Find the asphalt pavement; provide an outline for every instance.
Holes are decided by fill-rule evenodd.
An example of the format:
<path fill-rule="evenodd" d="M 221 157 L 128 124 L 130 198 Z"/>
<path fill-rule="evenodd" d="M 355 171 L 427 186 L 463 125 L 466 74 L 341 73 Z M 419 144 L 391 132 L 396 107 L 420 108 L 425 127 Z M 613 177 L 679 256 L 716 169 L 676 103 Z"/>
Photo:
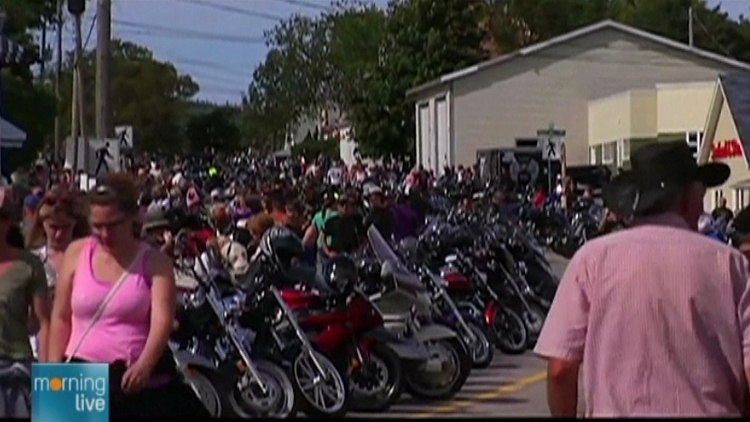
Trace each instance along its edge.
<path fill-rule="evenodd" d="M 461 391 L 451 401 L 423 403 L 415 401 L 405 393 L 398 405 L 393 406 L 388 413 L 372 414 L 350 414 L 351 418 L 359 416 L 385 418 L 402 417 L 411 418 L 470 417 L 506 417 L 510 416 L 533 417 L 549 417 L 546 396 L 546 363 L 528 351 L 522 355 L 504 355 L 497 349 L 493 362 L 489 368 L 474 370 Z M 556 274 L 561 277 L 567 265 L 567 260 L 551 253 L 548 258 Z"/>

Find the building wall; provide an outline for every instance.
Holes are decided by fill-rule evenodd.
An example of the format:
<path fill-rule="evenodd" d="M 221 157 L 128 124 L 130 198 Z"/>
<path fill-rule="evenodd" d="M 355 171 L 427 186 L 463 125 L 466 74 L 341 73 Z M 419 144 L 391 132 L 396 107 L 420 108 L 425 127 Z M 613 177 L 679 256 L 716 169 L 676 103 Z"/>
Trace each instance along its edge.
<path fill-rule="evenodd" d="M 514 147 L 514 139 L 534 137 L 538 129 L 547 127 L 550 122 L 567 131 L 566 148 L 568 163 L 573 165 L 589 163 L 588 136 L 588 101 L 632 89 L 649 89 L 660 83 L 716 79 L 720 73 L 731 70 L 730 66 L 702 59 L 608 28 L 572 41 L 494 66 L 453 82 L 452 97 L 453 120 L 452 134 L 455 141 L 456 164 L 469 164 L 475 162 L 477 149 Z"/>
<path fill-rule="evenodd" d="M 746 189 L 733 189 L 731 185 L 750 179 L 750 171 L 746 159 L 744 156 L 730 158 L 721 160 L 714 160 L 726 163 L 730 167 L 731 171 L 730 177 L 723 186 L 715 189 L 710 189 L 705 198 L 706 207 L 709 211 L 717 206 L 720 197 L 726 198 L 728 207 L 737 211 L 750 204 L 750 190 Z M 727 102 L 722 100 L 722 103 L 713 142 L 720 142 L 733 139 L 738 139 L 738 133 Z M 713 156 L 709 159 L 714 161 Z"/>
<path fill-rule="evenodd" d="M 659 133 L 675 133 L 689 131 L 702 131 L 704 127 L 713 96 L 716 80 L 706 82 L 700 82 L 680 84 L 666 84 L 657 86 L 657 109 L 658 129 Z"/>
<path fill-rule="evenodd" d="M 589 102 L 588 122 L 589 126 L 589 148 L 590 164 L 606 164 L 618 167 L 626 165 L 630 154 L 639 147 L 650 142 L 685 141 L 693 149 L 696 156 L 703 139 L 703 129 L 713 97 L 716 81 L 672 84 L 658 84 L 654 89 L 644 90 L 632 90 Z M 611 161 L 606 159 L 615 156 Z M 592 157 L 599 157 L 596 161 Z"/>
<path fill-rule="evenodd" d="M 654 138 L 657 133 L 656 90 L 631 90 L 599 100 L 589 102 L 588 119 L 588 140 L 589 146 L 597 145 L 621 139 L 646 138 Z"/>

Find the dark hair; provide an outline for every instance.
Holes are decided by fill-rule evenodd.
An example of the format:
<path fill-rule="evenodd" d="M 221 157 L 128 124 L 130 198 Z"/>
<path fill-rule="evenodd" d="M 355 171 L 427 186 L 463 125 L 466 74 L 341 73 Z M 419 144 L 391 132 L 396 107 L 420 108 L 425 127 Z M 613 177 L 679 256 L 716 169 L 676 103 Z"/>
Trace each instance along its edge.
<path fill-rule="evenodd" d="M 139 192 L 133 176 L 127 173 L 111 173 L 106 175 L 102 178 L 88 195 L 88 201 L 90 205 L 94 205 L 105 206 L 114 205 L 122 212 L 129 215 L 133 215 L 138 213 L 138 202 Z"/>
<path fill-rule="evenodd" d="M 292 201 L 287 203 L 286 205 L 286 209 L 300 215 L 304 215 L 305 211 L 305 209 L 301 202 L 295 200 Z"/>

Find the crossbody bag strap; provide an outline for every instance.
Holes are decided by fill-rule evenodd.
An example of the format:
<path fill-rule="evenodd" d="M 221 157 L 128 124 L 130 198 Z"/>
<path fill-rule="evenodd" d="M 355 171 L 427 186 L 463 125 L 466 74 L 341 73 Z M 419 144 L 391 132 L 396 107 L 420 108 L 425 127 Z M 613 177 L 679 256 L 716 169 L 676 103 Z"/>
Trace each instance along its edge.
<path fill-rule="evenodd" d="M 100 319 L 109 304 L 117 293 L 125 283 L 125 282 L 135 266 L 140 262 L 142 257 L 146 250 L 146 247 L 142 247 L 131 263 L 116 282 L 100 304 L 90 321 L 86 329 L 82 334 L 77 343 L 67 358 L 66 363 L 70 362 L 77 353 L 84 341 L 94 326 Z"/>

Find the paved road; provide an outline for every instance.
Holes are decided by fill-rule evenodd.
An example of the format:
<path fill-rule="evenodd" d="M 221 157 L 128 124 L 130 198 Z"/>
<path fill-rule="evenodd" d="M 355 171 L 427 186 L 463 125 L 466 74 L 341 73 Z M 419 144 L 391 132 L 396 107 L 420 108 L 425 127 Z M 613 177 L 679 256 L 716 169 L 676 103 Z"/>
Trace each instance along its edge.
<path fill-rule="evenodd" d="M 370 415 L 358 415 L 363 416 L 421 418 L 457 417 L 497 417 L 510 416 L 549 417 L 549 412 L 547 406 L 545 380 L 545 363 L 528 352 L 523 355 L 513 356 L 505 355 L 496 350 L 495 359 L 489 368 L 474 371 L 459 394 L 452 401 L 433 403 L 420 403 L 413 400 L 407 395 L 386 414 Z M 567 264 L 567 260 L 555 255 L 550 255 L 549 260 L 557 275 L 561 276 Z"/>

